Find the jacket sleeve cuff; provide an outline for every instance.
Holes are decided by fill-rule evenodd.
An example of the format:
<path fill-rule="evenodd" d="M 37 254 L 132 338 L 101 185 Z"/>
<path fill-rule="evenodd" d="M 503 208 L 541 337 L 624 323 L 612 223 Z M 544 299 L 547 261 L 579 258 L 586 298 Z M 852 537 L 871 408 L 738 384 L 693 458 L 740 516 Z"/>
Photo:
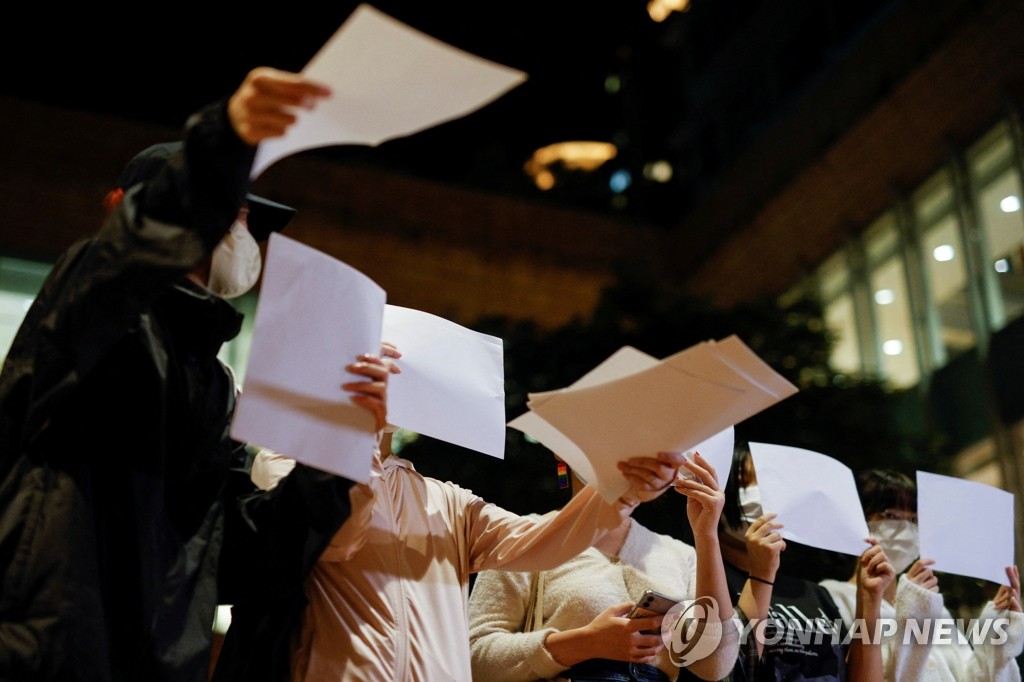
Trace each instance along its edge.
<path fill-rule="evenodd" d="M 908 579 L 905 574 L 899 577 L 897 589 L 895 606 L 898 619 L 915 619 L 938 618 L 943 616 L 944 603 L 941 593 L 929 590 Z"/>
<path fill-rule="evenodd" d="M 993 602 L 989 601 L 983 609 L 980 615 L 980 620 L 989 620 L 993 622 L 1005 621 L 1005 631 L 1006 639 L 999 648 L 1003 659 L 1007 660 L 1017 658 L 1024 650 L 1024 613 L 1005 610 L 1000 611 L 995 608 Z M 998 636 L 998 630 L 992 636 Z"/>
<path fill-rule="evenodd" d="M 528 650 L 534 652 L 527 658 L 527 665 L 540 679 L 544 680 L 554 678 L 567 668 L 556 660 L 548 650 L 545 643 L 547 636 L 558 631 L 553 628 L 547 628 L 522 635 L 533 640 L 527 642 Z"/>

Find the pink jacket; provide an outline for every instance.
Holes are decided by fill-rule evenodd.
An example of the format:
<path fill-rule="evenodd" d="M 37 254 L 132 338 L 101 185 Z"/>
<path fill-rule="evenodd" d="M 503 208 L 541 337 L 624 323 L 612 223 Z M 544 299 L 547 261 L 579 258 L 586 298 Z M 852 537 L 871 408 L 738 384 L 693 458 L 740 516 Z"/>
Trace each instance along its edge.
<path fill-rule="evenodd" d="M 590 487 L 574 497 L 564 508 L 537 518 L 521 517 L 488 503 L 460 486 L 421 476 L 408 461 L 389 456 L 383 463 L 377 456 L 369 484 L 352 487 L 353 512 L 320 559 L 307 584 L 309 602 L 292 662 L 293 681 L 326 682 L 337 680 L 406 682 L 471 681 L 468 623 L 468 586 L 470 573 L 487 569 L 526 571 L 554 568 L 588 547 L 606 530 L 617 526 L 633 509 L 625 504 L 609 505 Z"/>

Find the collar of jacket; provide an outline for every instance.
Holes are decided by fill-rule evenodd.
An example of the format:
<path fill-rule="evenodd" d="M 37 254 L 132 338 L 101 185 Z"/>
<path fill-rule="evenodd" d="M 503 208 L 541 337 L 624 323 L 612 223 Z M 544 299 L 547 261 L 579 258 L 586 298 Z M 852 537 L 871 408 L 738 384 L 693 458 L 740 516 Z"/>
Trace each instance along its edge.
<path fill-rule="evenodd" d="M 153 309 L 177 341 L 197 351 L 216 354 L 223 343 L 237 336 L 240 330 L 243 317 L 229 302 L 189 280 L 183 280 L 158 300 Z"/>

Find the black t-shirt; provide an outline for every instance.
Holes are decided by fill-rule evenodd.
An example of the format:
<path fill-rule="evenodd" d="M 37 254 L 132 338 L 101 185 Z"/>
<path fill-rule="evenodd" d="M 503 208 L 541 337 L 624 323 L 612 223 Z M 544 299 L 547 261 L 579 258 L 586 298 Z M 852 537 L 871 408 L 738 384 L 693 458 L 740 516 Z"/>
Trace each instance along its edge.
<path fill-rule="evenodd" d="M 838 609 L 828 592 L 816 583 L 805 579 L 776 575 L 766 628 L 763 651 L 758 660 L 753 630 L 746 622 L 741 638 L 740 655 L 729 679 L 735 682 L 831 682 L 847 680 L 846 654 L 847 646 L 843 644 L 848 634 Z M 734 606 L 738 600 L 748 575 L 726 563 L 726 575 Z M 698 679 L 683 669 L 679 681 Z"/>

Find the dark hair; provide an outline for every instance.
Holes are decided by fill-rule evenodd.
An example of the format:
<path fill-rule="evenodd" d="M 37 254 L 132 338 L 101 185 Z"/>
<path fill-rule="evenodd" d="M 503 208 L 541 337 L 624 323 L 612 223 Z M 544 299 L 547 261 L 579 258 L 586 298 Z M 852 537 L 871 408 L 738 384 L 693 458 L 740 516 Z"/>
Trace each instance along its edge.
<path fill-rule="evenodd" d="M 869 469 L 860 473 L 858 477 L 858 490 L 865 517 L 891 509 L 912 510 L 916 512 L 917 506 L 917 494 L 915 481 L 904 473 L 890 469 Z"/>
<path fill-rule="evenodd" d="M 725 491 L 725 503 L 721 519 L 731 528 L 742 528 L 742 509 L 739 497 L 739 490 L 746 487 L 749 483 L 747 479 L 746 464 L 751 455 L 748 440 L 737 438 L 734 442 L 733 458 Z"/>

